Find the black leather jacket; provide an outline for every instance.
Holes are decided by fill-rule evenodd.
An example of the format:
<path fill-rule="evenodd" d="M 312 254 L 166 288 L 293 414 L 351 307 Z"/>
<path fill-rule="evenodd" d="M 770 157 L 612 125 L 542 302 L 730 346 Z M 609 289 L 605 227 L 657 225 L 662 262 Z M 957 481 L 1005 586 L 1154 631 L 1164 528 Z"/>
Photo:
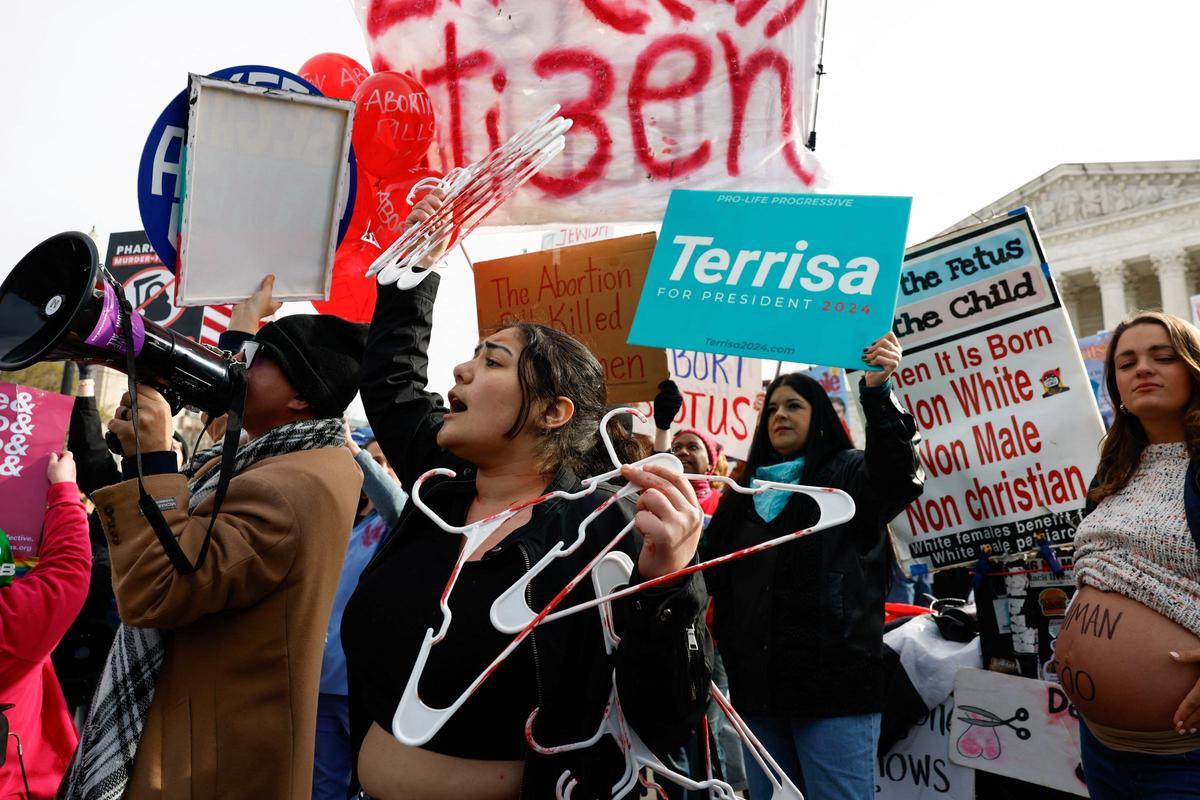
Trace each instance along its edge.
<path fill-rule="evenodd" d="M 706 571 L 714 608 L 714 633 L 729 676 L 731 694 L 740 711 L 813 718 L 878 712 L 883 708 L 887 676 L 881 657 L 884 600 L 890 562 L 887 523 L 922 492 L 924 476 L 915 450 L 919 437 L 912 417 L 890 393 L 860 393 L 866 420 L 866 450 L 845 450 L 806 470 L 803 483 L 840 489 L 853 496 L 857 512 L 850 522 Z M 770 524 L 762 520 L 749 504 L 722 504 L 708 529 L 704 557 L 709 558 L 813 525 L 818 517 L 816 503 L 798 494 Z"/>
<path fill-rule="evenodd" d="M 587 611 L 537 628 L 532 636 L 540 709 L 533 734 L 541 746 L 589 740 L 598 729 L 612 686 L 615 667 L 618 691 L 627 720 L 651 748 L 661 754 L 680 747 L 703 716 L 707 703 L 712 657 L 711 643 L 702 619 L 708 598 L 701 575 L 694 575 L 675 587 L 650 589 L 618 603 L 614 609 L 622 642 L 612 658 L 605 653 L 598 612 Z M 421 496 L 435 509 L 441 497 L 474 490 L 475 467 L 436 446 L 436 437 L 446 410 L 441 397 L 425 390 L 432 311 L 439 280 L 434 274 L 413 291 L 381 286 L 362 369 L 361 391 L 369 420 L 384 452 L 406 488 L 427 470 L 444 465 L 458 472 L 454 479 L 438 478 L 424 483 Z M 590 749 L 551 756 L 527 754 L 521 797 L 553 798 L 557 780 L 568 769 L 579 782 L 573 796 L 607 798 L 624 768 L 611 741 L 606 739 Z M 499 558 L 515 548 L 530 565 L 558 541 L 574 542 L 580 521 L 613 492 L 604 487 L 583 501 L 549 500 L 533 508 L 531 520 L 486 556 Z M 541 610 L 634 515 L 634 504 L 622 500 L 603 513 L 589 529 L 587 541 L 571 556 L 558 559 L 532 582 L 531 608 Z M 360 586 L 385 558 L 402 558 L 405 538 L 429 524 L 415 504 L 409 504 L 388 541 L 363 573 Z M 580 488 L 579 479 L 564 467 L 546 490 Z M 594 597 L 591 580 L 584 580 L 560 608 Z M 636 563 L 639 539 L 627 536 L 621 547 Z M 348 654 L 352 716 L 355 708 L 355 665 Z M 395 675 L 397 698 L 408 676 Z"/>

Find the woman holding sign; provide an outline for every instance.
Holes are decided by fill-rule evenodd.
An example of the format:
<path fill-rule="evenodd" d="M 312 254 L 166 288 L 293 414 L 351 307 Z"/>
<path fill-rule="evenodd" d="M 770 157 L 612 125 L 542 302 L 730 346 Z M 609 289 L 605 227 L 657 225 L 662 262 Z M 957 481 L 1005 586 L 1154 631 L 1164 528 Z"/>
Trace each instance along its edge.
<path fill-rule="evenodd" d="M 1156 312 L 1142 312 L 1116 326 L 1105 359 L 1106 384 L 1117 416 L 1104 439 L 1096 478 L 1089 494 L 1089 512 L 1076 531 L 1075 572 L 1078 588 L 1055 644 L 1057 676 L 1083 719 L 1080 729 L 1083 767 L 1092 799 L 1200 797 L 1200 486 L 1200 331 L 1180 318 Z"/>
<path fill-rule="evenodd" d="M 609 737 L 592 746 L 556 752 L 532 749 L 526 736 L 544 748 L 588 741 L 597 733 L 615 682 L 626 720 L 657 753 L 676 750 L 704 715 L 712 656 L 702 615 L 708 600 L 698 574 L 631 596 L 619 609 L 620 646 L 608 657 L 599 613 L 589 611 L 537 627 L 421 746 L 406 744 L 393 736 L 393 718 L 412 674 L 424 704 L 447 709 L 515 638 L 494 628 L 488 616 L 493 602 L 557 544 L 573 545 L 586 517 L 614 494 L 608 486 L 573 502 L 560 497 L 524 507 L 493 529 L 483 528 L 448 598 L 443 593 L 466 539 L 439 528 L 417 505 L 417 479 L 439 466 L 455 472 L 424 481 L 419 495 L 449 526 L 471 525 L 557 490 L 580 492 L 581 479 L 613 470 L 597 433 L 606 406 L 601 364 L 582 344 L 557 330 L 532 323 L 505 328 L 481 340 L 473 355 L 456 367 L 447 405 L 425 385 L 437 274 L 409 291 L 380 285 L 362 372 L 363 401 L 378 441 L 413 498 L 387 542 L 363 572 L 343 617 L 342 639 L 347 661 L 352 736 L 357 744 L 357 777 L 370 797 L 469 800 L 554 797 L 569 782 L 576 798 L 610 797 L 625 767 Z M 686 567 L 697 549 L 702 518 L 693 490 L 681 474 L 656 466 L 625 468 L 619 474 L 642 489 L 639 498 L 609 504 L 589 526 L 579 547 L 533 578 L 524 598 L 538 612 L 633 518 L 644 542 L 639 550 L 628 536 L 617 546 L 635 561 L 634 583 Z M 419 673 L 420 651 L 427 631 L 443 626 L 442 597 L 454 616 Z M 632 456 L 636 442 L 615 423 L 609 427 L 619 454 Z M 441 203 L 426 197 L 413 211 L 408 224 L 424 219 Z M 568 606 L 592 597 L 592 582 L 584 580 L 568 597 Z"/>
<path fill-rule="evenodd" d="M 901 362 L 901 345 L 890 332 L 864 350 L 864 362 L 880 369 L 866 372 L 859 389 L 866 427 L 866 450 L 855 450 L 821 384 L 801 373 L 783 374 L 771 383 L 746 463 L 746 477 L 830 487 L 848 492 L 856 502 L 856 516 L 848 523 L 707 571 L 714 609 L 714 633 L 729 675 L 731 697 L 758 738 L 810 800 L 865 800 L 875 796 L 874 763 L 887 677 L 881 658 L 884 598 L 889 566 L 888 522 L 922 492 L 923 476 L 917 459 L 915 422 L 890 393 L 890 376 Z M 802 495 L 771 491 L 750 497 L 732 493 L 723 500 L 707 530 L 707 559 L 814 525 L 818 515 L 816 503 Z M 745 759 L 752 800 L 770 800 L 771 787 L 752 758 Z"/>

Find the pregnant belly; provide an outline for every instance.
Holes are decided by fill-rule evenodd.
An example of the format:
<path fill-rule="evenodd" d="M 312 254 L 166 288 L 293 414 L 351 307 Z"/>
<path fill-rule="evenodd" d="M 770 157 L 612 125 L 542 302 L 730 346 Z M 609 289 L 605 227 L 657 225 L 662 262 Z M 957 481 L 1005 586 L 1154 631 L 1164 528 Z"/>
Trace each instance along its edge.
<path fill-rule="evenodd" d="M 1200 639 L 1183 627 L 1126 596 L 1085 586 L 1075 595 L 1055 644 L 1055 663 L 1060 682 L 1074 704 L 1085 717 L 1103 725 L 1133 731 L 1163 731 L 1173 729 L 1172 717 L 1178 706 L 1200 677 L 1200 665 L 1175 663 L 1168 652 L 1200 648 Z"/>

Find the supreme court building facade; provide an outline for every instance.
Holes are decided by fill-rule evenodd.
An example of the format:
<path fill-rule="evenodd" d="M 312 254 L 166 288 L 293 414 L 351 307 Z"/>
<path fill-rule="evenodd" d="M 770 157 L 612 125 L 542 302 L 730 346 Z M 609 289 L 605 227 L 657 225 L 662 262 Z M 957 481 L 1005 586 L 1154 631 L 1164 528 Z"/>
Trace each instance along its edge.
<path fill-rule="evenodd" d="M 1193 318 L 1189 298 L 1200 290 L 1200 160 L 1061 164 L 952 226 L 946 232 L 1026 206 L 1030 209 L 1054 277 L 1078 337 L 1083 337 L 1112 328 L 1133 309 L 1160 309 L 1189 320 Z"/>

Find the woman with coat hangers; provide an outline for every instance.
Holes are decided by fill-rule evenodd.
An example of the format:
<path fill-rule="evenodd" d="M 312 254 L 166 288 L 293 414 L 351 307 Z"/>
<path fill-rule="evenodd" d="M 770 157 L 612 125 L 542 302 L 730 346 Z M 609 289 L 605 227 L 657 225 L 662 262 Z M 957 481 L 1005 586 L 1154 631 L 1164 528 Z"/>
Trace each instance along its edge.
<path fill-rule="evenodd" d="M 537 708 L 527 736 L 542 749 L 590 740 L 600 727 L 615 682 L 626 720 L 656 754 L 675 750 L 705 714 L 712 650 L 702 618 L 708 595 L 698 573 L 616 602 L 620 646 L 608 657 L 599 614 L 590 610 L 538 626 L 424 745 L 410 747 L 392 736 L 393 717 L 412 674 L 427 630 L 443 625 L 439 601 L 464 539 L 441 529 L 413 503 L 364 573 L 345 611 L 342 634 L 347 663 L 357 778 L 366 797 L 472 800 L 555 797 L 557 787 L 572 785 L 574 799 L 611 797 L 625 765 L 610 737 L 586 748 L 546 754 L 527 743 L 526 723 Z M 415 497 L 418 477 L 439 466 L 453 469 L 456 475 L 425 480 L 418 495 L 447 525 L 472 524 L 550 492 L 582 490 L 582 479 L 614 470 L 597 434 L 606 399 L 601 365 L 581 343 L 549 327 L 524 323 L 486 335 L 469 358 L 456 367 L 448 402 L 426 390 L 429 340 L 439 277 L 434 273 L 412 290 L 380 285 L 362 373 L 364 406 L 383 452 Z M 453 618 L 444 638 L 432 648 L 417 685 L 422 703 L 434 708 L 448 708 L 514 638 L 498 632 L 488 620 L 491 604 L 557 544 L 575 542 L 580 523 L 614 493 L 606 485 L 578 501 L 555 498 L 532 505 L 509 518 L 470 553 L 447 601 Z M 692 488 L 681 475 L 656 466 L 624 467 L 619 476 L 642 489 L 636 500 L 622 499 L 600 513 L 576 552 L 555 560 L 532 580 L 525 597 L 532 611 L 539 611 L 632 519 L 637 527 L 617 547 L 634 561 L 633 583 L 665 575 L 689 564 L 695 556 L 703 519 Z M 639 457 L 634 441 L 616 423 L 608 428 L 623 462 Z M 417 204 L 407 224 L 423 221 L 441 205 L 432 194 Z M 561 603 L 564 608 L 594 597 L 586 579 Z"/>
<path fill-rule="evenodd" d="M 902 347 L 890 331 L 863 351 L 863 362 L 879 369 L 865 372 L 859 390 L 866 428 L 865 450 L 854 449 L 826 393 L 816 381 L 801 373 L 783 374 L 771 382 L 746 462 L 745 477 L 835 488 L 849 493 L 856 503 L 855 516 L 847 523 L 705 572 L 714 607 L 714 633 L 728 673 L 731 698 L 754 733 L 809 800 L 866 800 L 875 796 L 874 761 L 887 678 L 881 657 L 884 599 L 890 560 L 887 523 L 922 492 L 923 476 L 917 459 L 915 421 L 891 393 L 890 376 L 901 363 Z M 731 494 L 723 498 L 706 533 L 705 558 L 715 557 L 815 524 L 818 510 L 810 498 L 774 490 L 751 496 Z M 772 788 L 754 760 L 745 758 L 751 800 L 770 800 Z"/>

